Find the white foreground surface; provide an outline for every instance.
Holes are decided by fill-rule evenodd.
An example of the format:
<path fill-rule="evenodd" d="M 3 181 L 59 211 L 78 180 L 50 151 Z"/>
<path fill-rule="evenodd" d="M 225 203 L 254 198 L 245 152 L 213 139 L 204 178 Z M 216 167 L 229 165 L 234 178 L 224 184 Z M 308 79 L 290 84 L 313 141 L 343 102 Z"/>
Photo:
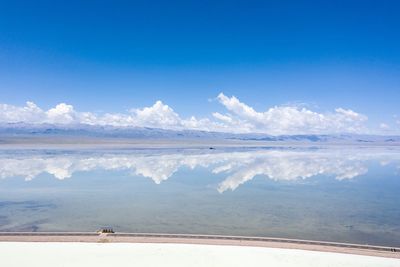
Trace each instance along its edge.
<path fill-rule="evenodd" d="M 381 266 L 400 267 L 400 259 L 385 258 L 345 254 L 288 249 L 235 246 L 202 245 L 180 244 L 120 243 L 79 243 L 25 242 L 0 242 L 0 266 L 15 267 L 27 266 L 54 267 L 62 266 L 87 267 L 94 266 L 98 267 L 107 266 L 172 266 L 177 267 L 182 266 L 186 267 L 191 266 L 220 266 L 262 266 L 287 267 L 291 266 L 302 267 L 321 267 L 325 266 L 334 267 L 338 266 L 355 267 L 377 267 Z"/>

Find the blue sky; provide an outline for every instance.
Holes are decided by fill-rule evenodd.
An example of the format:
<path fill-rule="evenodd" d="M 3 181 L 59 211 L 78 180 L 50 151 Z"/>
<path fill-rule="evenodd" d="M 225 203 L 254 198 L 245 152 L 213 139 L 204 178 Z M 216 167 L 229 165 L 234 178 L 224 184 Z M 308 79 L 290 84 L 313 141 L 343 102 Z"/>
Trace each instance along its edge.
<path fill-rule="evenodd" d="M 353 111 L 369 117 L 363 124 L 371 131 L 399 132 L 400 94 L 400 3 L 396 1 L 152 1 L 87 1 L 83 3 L 79 1 L 0 1 L 0 103 L 21 107 L 30 100 L 46 111 L 60 103 L 72 104 L 75 110 L 97 113 L 123 113 L 132 108 L 152 107 L 158 99 L 172 108 L 182 119 L 194 115 L 198 118 L 210 117 L 215 112 L 240 116 L 240 123 L 249 122 L 249 117 L 244 116 L 234 107 L 223 104 L 217 97 L 221 91 L 227 97 L 236 96 L 240 102 L 261 113 L 275 106 L 299 106 L 320 114 L 334 113 L 337 108 Z M 255 124 L 246 130 L 262 127 L 259 122 L 251 122 Z M 388 127 L 378 127 L 383 123 Z"/>

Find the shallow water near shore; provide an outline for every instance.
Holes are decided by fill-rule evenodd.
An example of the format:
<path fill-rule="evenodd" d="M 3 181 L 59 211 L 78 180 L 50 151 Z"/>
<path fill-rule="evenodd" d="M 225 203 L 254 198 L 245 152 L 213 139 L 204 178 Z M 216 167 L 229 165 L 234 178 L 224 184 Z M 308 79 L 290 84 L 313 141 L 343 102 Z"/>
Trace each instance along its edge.
<path fill-rule="evenodd" d="M 0 150 L 0 231 L 94 231 L 103 226 L 109 226 L 120 232 L 179 233 L 281 237 L 390 246 L 400 246 L 400 150 L 396 148 L 357 148 L 353 147 L 327 148 L 264 147 L 252 148 L 183 149 L 92 149 L 88 150 L 70 149 L 52 149 Z"/>

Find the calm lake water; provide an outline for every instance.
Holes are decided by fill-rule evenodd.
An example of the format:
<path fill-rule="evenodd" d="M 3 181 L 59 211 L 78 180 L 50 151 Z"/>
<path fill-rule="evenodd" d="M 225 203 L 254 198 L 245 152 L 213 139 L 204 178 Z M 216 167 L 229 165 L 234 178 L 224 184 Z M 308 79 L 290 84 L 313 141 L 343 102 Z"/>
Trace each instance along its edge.
<path fill-rule="evenodd" d="M 225 149 L 99 150 L 0 150 L 0 231 L 94 231 L 103 226 L 110 226 L 119 232 L 147 232 L 267 236 L 394 246 L 400 246 L 400 150 L 379 148 L 346 148 L 279 148 Z"/>

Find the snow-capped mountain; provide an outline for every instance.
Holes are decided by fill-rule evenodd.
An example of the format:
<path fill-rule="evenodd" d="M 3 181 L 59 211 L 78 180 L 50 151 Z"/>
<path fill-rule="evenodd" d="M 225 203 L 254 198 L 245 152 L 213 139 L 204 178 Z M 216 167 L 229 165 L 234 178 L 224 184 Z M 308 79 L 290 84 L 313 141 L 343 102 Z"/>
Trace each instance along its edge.
<path fill-rule="evenodd" d="M 400 144 L 400 136 L 367 135 L 347 134 L 317 135 L 319 134 L 297 135 L 282 135 L 276 136 L 265 134 L 253 134 L 249 133 L 243 134 L 189 130 L 184 130 L 180 131 L 155 128 L 129 127 L 97 126 L 82 124 L 71 125 L 11 123 L 0 124 L 0 137 L 14 137 L 18 136 L 31 137 L 73 137 L 114 138 L 151 139 L 204 139 L 254 141 L 273 142 L 296 142 L 319 143 L 346 143 L 369 144 L 379 143 L 384 144 Z"/>

